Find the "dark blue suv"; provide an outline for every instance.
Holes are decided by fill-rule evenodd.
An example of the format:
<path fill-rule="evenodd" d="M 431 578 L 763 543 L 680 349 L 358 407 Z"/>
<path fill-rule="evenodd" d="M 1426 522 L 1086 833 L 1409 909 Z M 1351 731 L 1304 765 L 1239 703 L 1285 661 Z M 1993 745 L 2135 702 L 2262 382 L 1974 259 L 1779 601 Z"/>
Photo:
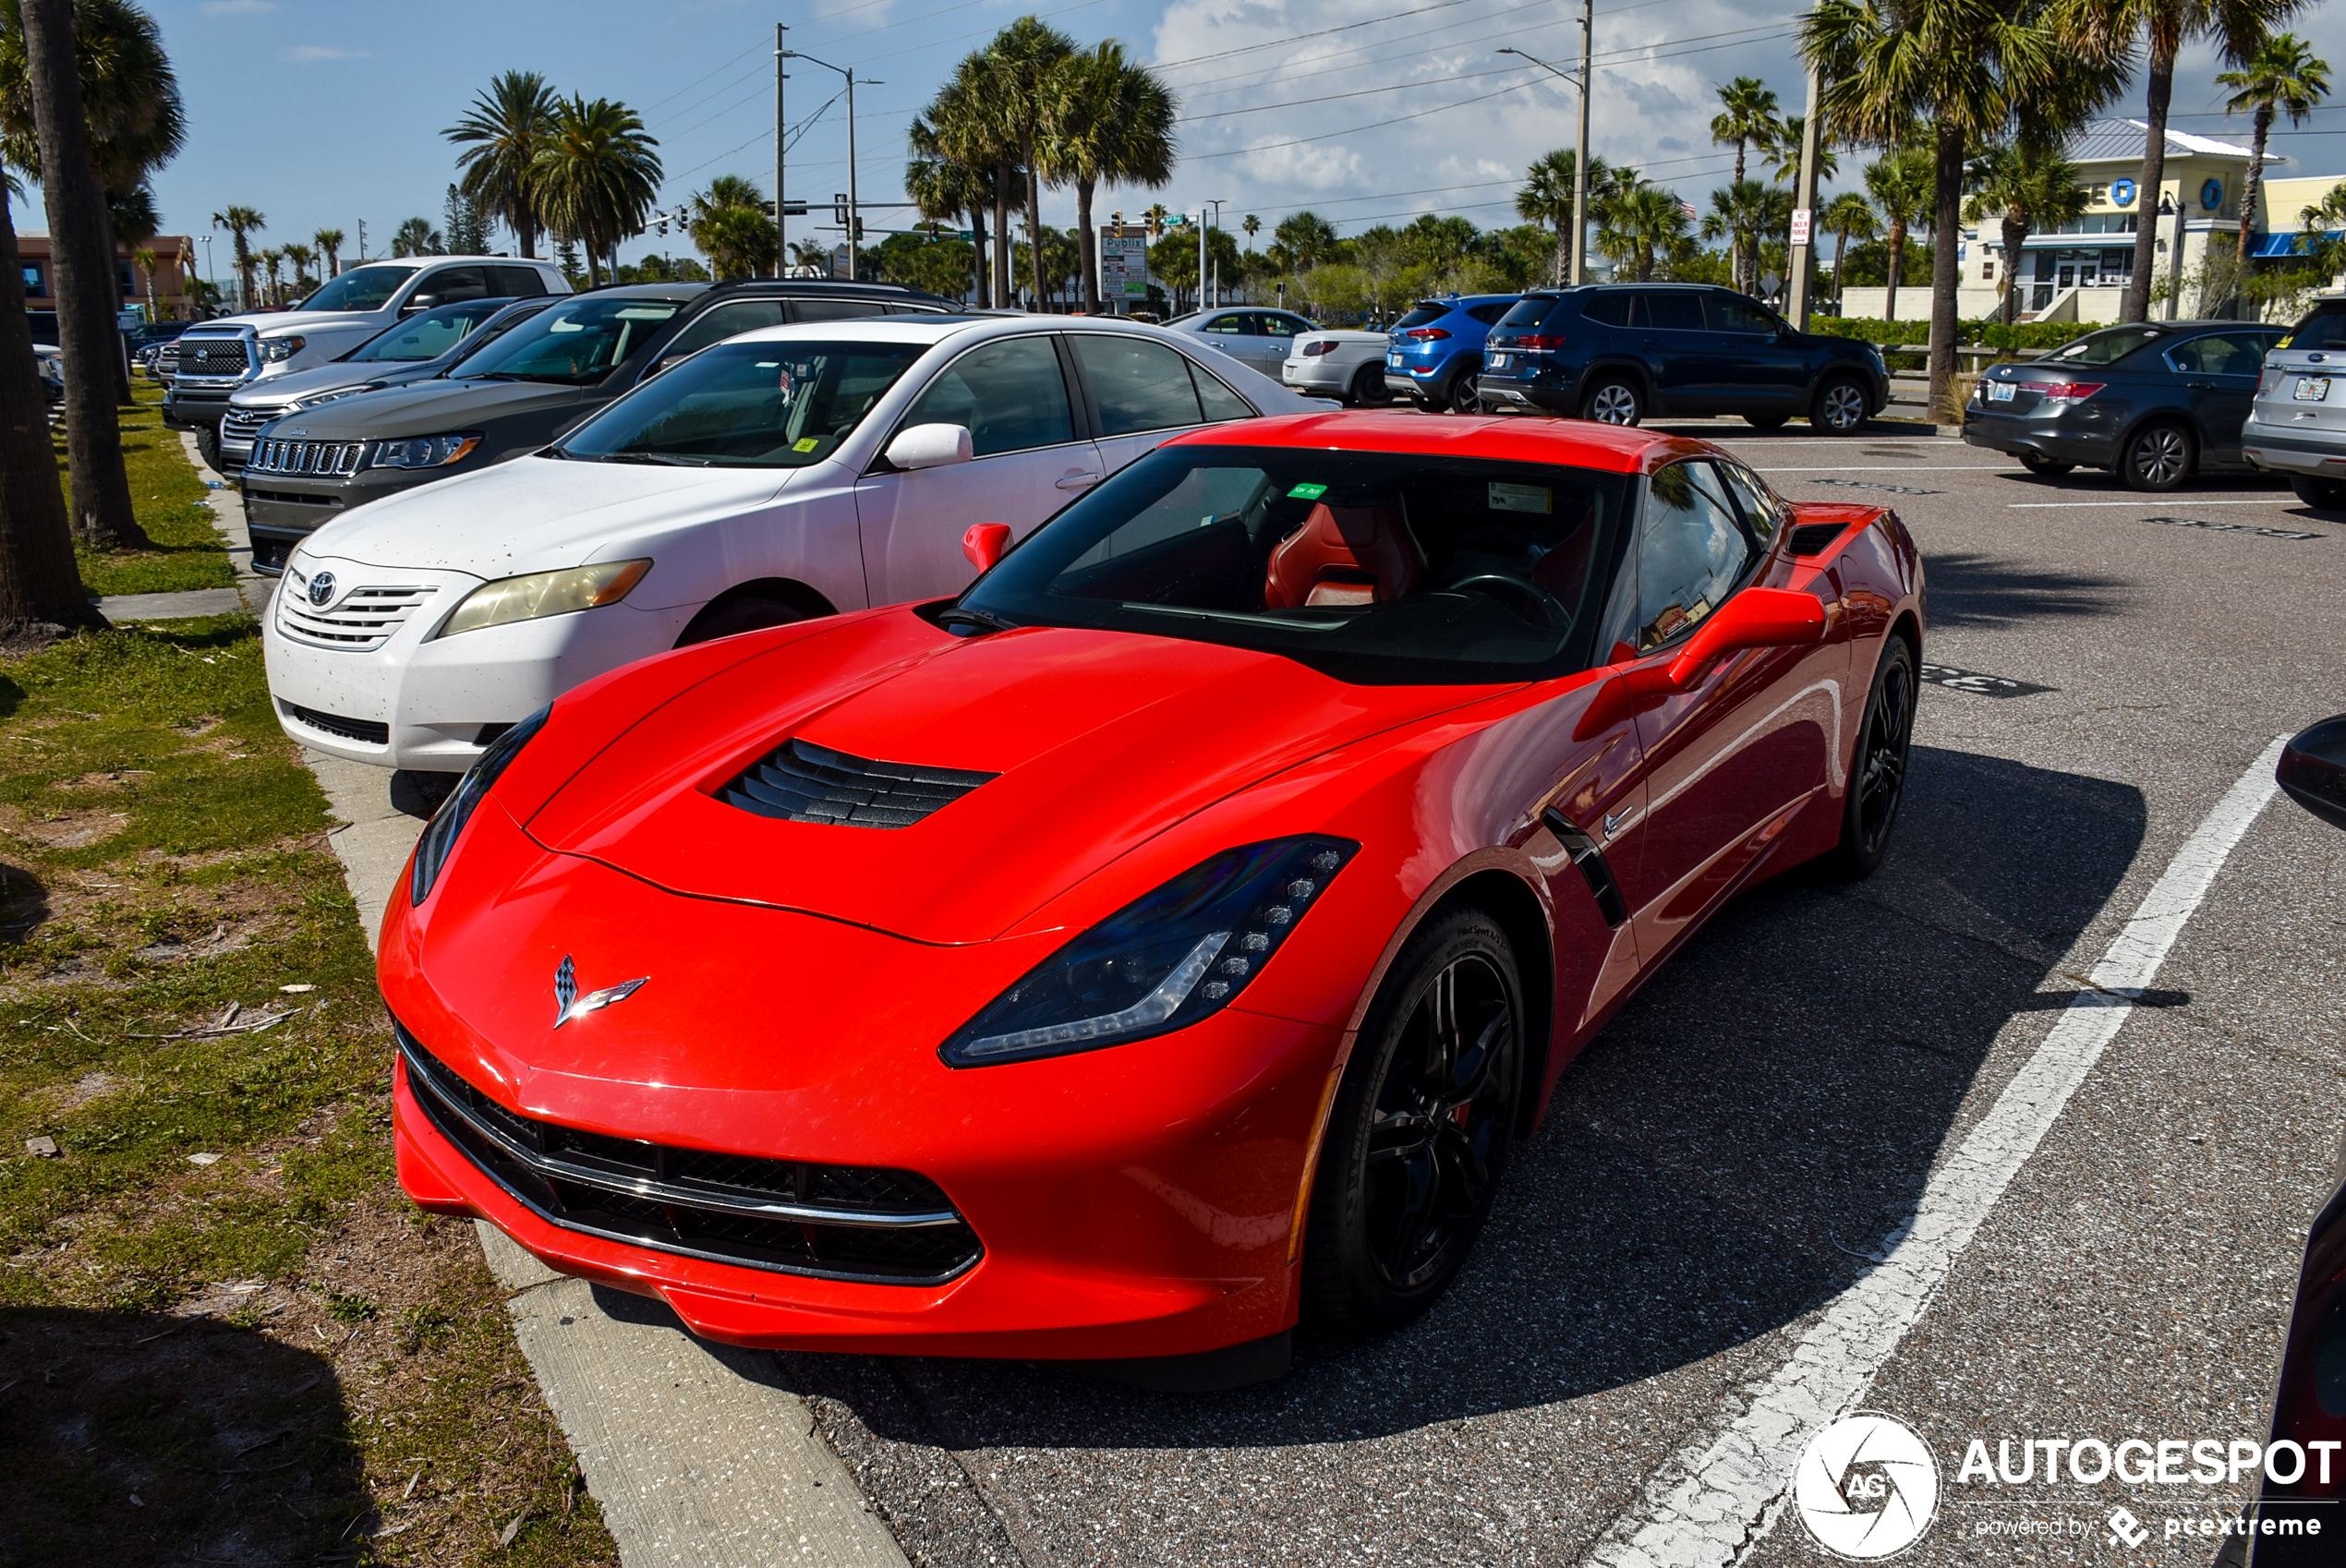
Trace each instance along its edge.
<path fill-rule="evenodd" d="M 1630 426 L 1654 415 L 1741 415 L 1755 426 L 1769 429 L 1804 415 L 1820 433 L 1855 434 L 1888 403 L 1888 374 L 1878 349 L 1854 340 L 1801 332 L 1757 301 L 1730 289 L 1699 284 L 1617 283 L 1528 292 L 1490 333 L 1475 391 L 1483 406 L 1528 408 Z"/>
<path fill-rule="evenodd" d="M 1421 300 L 1389 330 L 1385 379 L 1389 392 L 1414 399 L 1421 408 L 1472 413 L 1480 411 L 1475 387 L 1487 335 L 1522 296 L 1511 294 L 1459 296 Z"/>

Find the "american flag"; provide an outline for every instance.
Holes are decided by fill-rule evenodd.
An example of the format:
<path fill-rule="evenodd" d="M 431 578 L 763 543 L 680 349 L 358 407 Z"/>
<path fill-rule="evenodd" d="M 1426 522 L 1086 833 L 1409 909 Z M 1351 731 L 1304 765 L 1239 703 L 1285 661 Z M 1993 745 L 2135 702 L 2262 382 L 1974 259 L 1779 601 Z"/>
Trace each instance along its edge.
<path fill-rule="evenodd" d="M 1699 211 L 1695 203 L 1682 199 L 1681 204 L 1687 217 L 1690 220 L 1697 220 L 1699 216 Z"/>

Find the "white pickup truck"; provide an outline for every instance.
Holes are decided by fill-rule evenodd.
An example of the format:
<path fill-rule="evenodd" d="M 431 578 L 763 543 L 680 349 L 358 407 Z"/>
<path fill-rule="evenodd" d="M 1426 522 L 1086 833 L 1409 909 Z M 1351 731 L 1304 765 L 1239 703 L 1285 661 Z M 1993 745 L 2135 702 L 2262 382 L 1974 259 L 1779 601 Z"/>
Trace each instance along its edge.
<path fill-rule="evenodd" d="M 324 364 L 412 313 L 462 300 L 569 294 L 570 285 L 551 260 L 474 256 L 419 256 L 361 263 L 327 283 L 290 310 L 252 312 L 193 325 L 159 356 L 155 370 L 168 384 L 163 411 L 166 425 L 195 431 L 208 461 L 217 462 L 219 427 L 235 392 L 261 379 Z"/>

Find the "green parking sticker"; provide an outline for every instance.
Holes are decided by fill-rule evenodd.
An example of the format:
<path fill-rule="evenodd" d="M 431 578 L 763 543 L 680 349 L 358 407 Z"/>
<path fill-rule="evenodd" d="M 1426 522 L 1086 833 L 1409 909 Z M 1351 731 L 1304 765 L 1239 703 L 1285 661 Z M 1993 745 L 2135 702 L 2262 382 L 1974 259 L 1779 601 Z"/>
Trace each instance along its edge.
<path fill-rule="evenodd" d="M 1324 493 L 1328 487 L 1324 484 L 1301 483 L 1293 487 L 1288 493 L 1289 498 L 1316 501 Z"/>

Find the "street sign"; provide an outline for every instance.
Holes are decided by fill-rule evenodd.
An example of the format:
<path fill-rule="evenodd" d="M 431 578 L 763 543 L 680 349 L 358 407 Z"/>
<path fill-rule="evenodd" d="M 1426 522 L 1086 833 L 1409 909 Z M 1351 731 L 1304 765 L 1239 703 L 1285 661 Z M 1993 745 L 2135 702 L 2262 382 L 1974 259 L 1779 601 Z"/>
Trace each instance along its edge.
<path fill-rule="evenodd" d="M 1811 209 L 1795 209 L 1792 214 L 1790 232 L 1790 245 L 1798 246 L 1811 244 L 1813 214 Z"/>

